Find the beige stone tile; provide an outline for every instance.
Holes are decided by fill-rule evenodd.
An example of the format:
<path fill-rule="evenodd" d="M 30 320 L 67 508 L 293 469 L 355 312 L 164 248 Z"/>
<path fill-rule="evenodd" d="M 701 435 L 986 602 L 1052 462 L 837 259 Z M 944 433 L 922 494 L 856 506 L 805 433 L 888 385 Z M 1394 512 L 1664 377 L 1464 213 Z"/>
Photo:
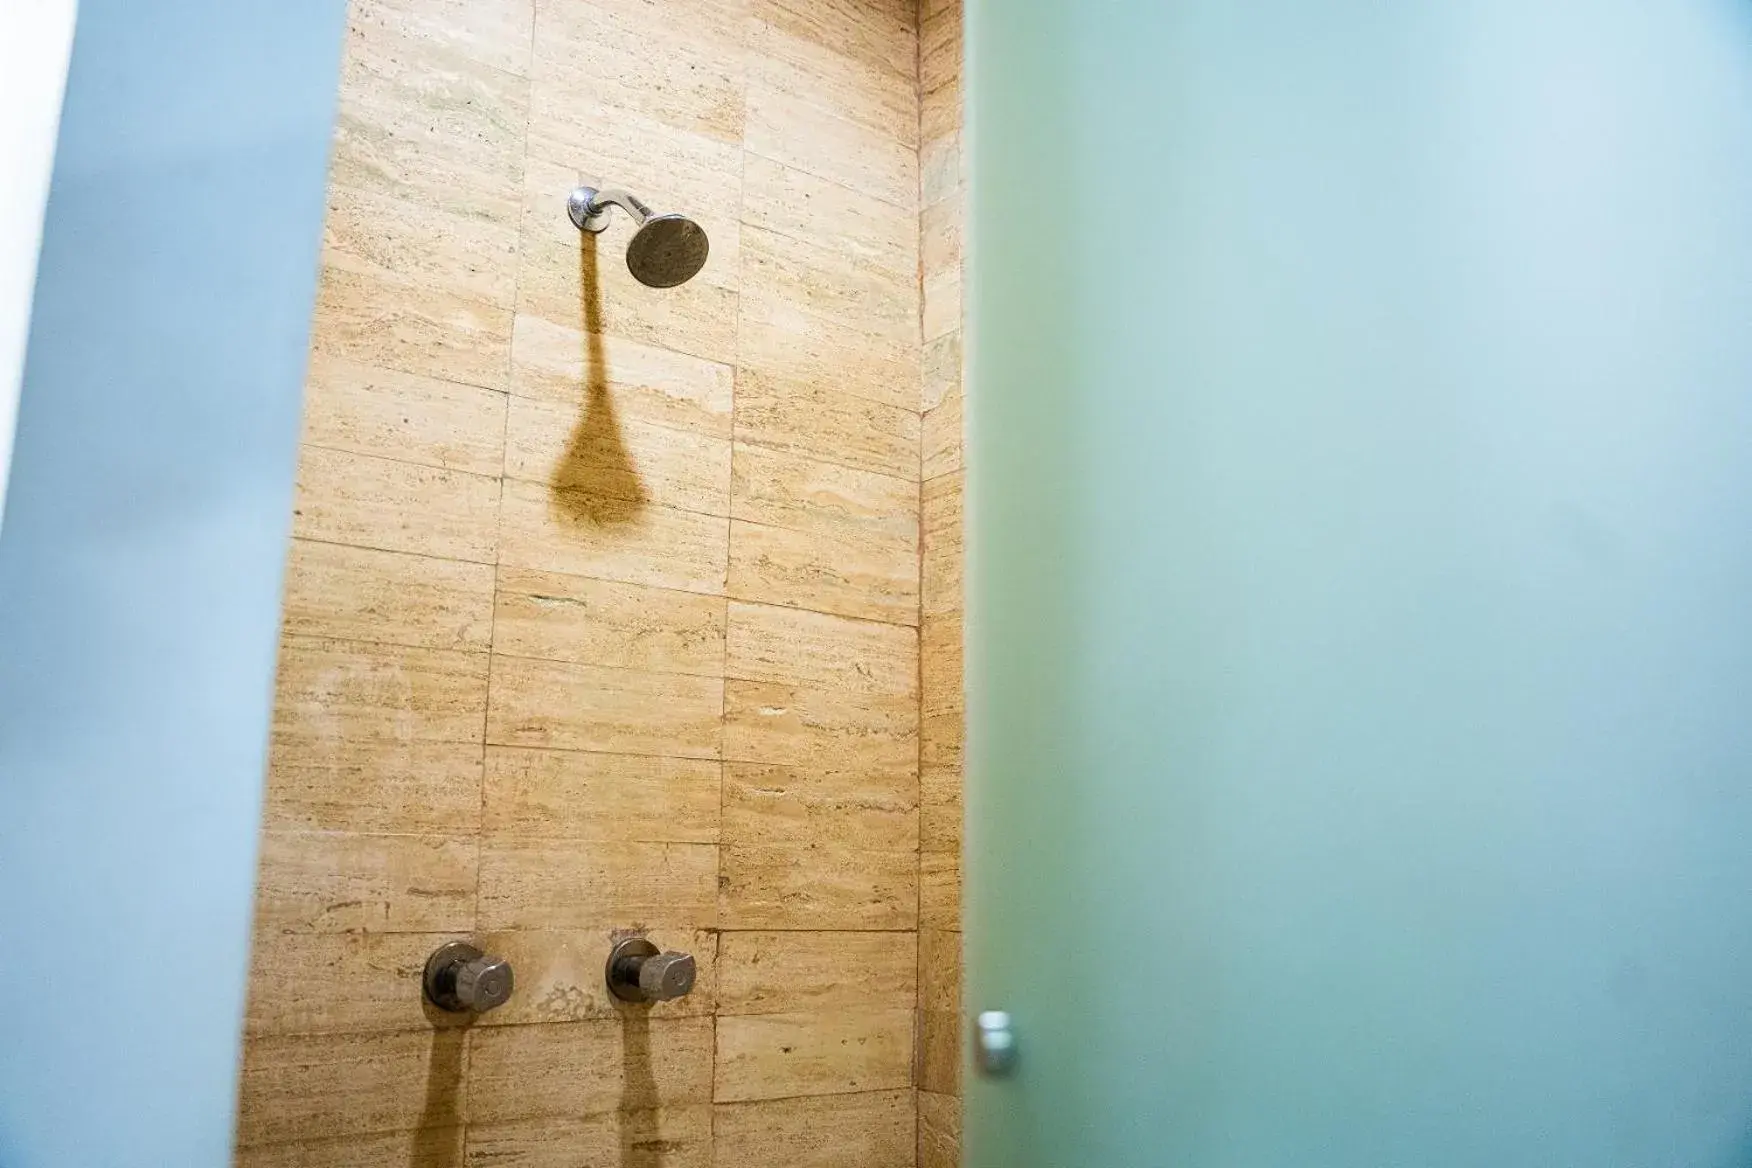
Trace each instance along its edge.
<path fill-rule="evenodd" d="M 468 1165 L 472 1168 L 608 1168 L 611 1164 L 645 1168 L 708 1168 L 711 1162 L 712 1114 L 710 1106 L 700 1104 L 600 1113 L 580 1119 L 548 1118 L 489 1124 L 471 1124 L 468 1129 Z"/>
<path fill-rule="evenodd" d="M 921 244 L 921 268 L 926 280 L 940 273 L 961 273 L 963 261 L 963 194 L 957 193 L 922 210 L 920 214 Z"/>
<path fill-rule="evenodd" d="M 237 1149 L 233 1168 L 454 1168 L 463 1162 L 463 1128 L 455 1125 L 373 1135 L 306 1139 L 291 1143 Z"/>
<path fill-rule="evenodd" d="M 899 477 L 849 467 L 785 451 L 739 444 L 735 450 L 732 481 L 732 515 L 739 520 L 809 532 L 820 532 L 899 546 L 916 549 L 919 530 L 919 486 L 915 476 Z"/>
<path fill-rule="evenodd" d="M 824 1097 L 800 1097 L 718 1105 L 715 1109 L 714 1168 L 907 1168 L 913 1164 L 914 1134 L 914 1104 L 911 1090 L 899 1090 Z"/>
<path fill-rule="evenodd" d="M 565 198 L 578 181 L 576 170 L 532 160 L 529 167 L 519 270 L 518 311 L 588 334 L 618 337 L 723 364 L 735 361 L 740 227 L 734 198 L 721 210 L 688 199 L 674 179 L 642 184 L 606 169 L 607 179 L 584 173 L 591 185 L 625 186 L 665 203 L 655 210 L 686 213 L 709 235 L 709 258 L 699 274 L 681 286 L 656 290 L 634 280 L 625 262 L 625 248 L 633 229 L 617 210 L 613 224 L 601 234 L 583 233 L 571 224 L 565 209 Z M 735 189 L 740 168 L 740 151 L 715 143 L 714 161 L 722 166 L 715 182 Z M 596 159 L 598 154 L 588 147 L 580 157 Z"/>
<path fill-rule="evenodd" d="M 371 190 L 421 203 L 437 211 L 516 225 L 529 101 L 528 78 L 480 62 L 472 52 L 453 50 L 414 30 L 371 21 L 368 8 L 357 8 L 350 25 L 339 90 L 339 104 L 330 172 L 330 182 L 358 190 Z M 443 10 L 427 5 L 425 12 L 434 15 Z M 470 2 L 470 10 L 491 8 Z"/>
<path fill-rule="evenodd" d="M 275 734 L 305 743 L 311 755 L 319 758 L 331 747 L 345 748 L 367 742 L 408 744 L 444 742 L 480 744 L 486 696 L 487 657 L 480 654 L 357 642 L 284 637 L 280 649 L 274 721 Z"/>
<path fill-rule="evenodd" d="M 505 473 L 510 477 L 546 484 L 555 488 L 721 516 L 729 512 L 731 445 L 727 439 L 618 417 L 611 393 L 594 389 L 585 404 L 565 404 L 514 397 L 509 408 Z"/>
<path fill-rule="evenodd" d="M 732 597 L 902 624 L 915 624 L 918 616 L 918 557 L 915 549 L 903 543 L 731 521 L 727 591 Z"/>
<path fill-rule="evenodd" d="M 926 617 L 962 610 L 964 606 L 964 475 L 958 471 L 926 480 L 921 491 L 921 610 Z"/>
<path fill-rule="evenodd" d="M 526 839 L 489 834 L 480 844 L 480 925 L 489 930 L 527 929 L 658 928 L 665 926 L 710 927 L 715 923 L 718 849 L 710 844 L 647 844 L 604 840 Z"/>
<path fill-rule="evenodd" d="M 921 356 L 921 392 L 922 408 L 927 411 L 937 409 L 952 395 L 961 393 L 963 379 L 963 331 L 958 327 L 926 343 Z"/>
<path fill-rule="evenodd" d="M 873 270 L 858 270 L 854 261 L 832 251 L 749 226 L 744 233 L 738 359 L 741 366 L 795 381 L 818 384 L 903 408 L 917 408 L 912 387 L 919 372 L 921 343 L 918 289 L 916 283 L 892 281 Z"/>
<path fill-rule="evenodd" d="M 713 1055 L 712 1024 L 704 1019 L 653 1019 L 632 1014 L 610 1020 L 478 1028 L 470 1034 L 468 1118 L 471 1127 L 528 1119 L 581 1118 L 608 1113 L 706 1102 L 710 1098 Z"/>
<path fill-rule="evenodd" d="M 244 1043 L 236 1143 L 243 1147 L 308 1139 L 314 1135 L 336 1138 L 409 1131 L 418 1128 L 451 1129 L 461 1122 L 464 1072 L 464 1033 L 456 1028 L 392 1033 L 254 1037 Z M 410 1140 L 401 1146 L 420 1151 L 421 1140 Z"/>
<path fill-rule="evenodd" d="M 502 931 L 482 935 L 478 942 L 486 950 L 500 955 L 512 965 L 516 982 L 512 998 L 503 1006 L 479 1018 L 478 1025 L 514 1025 L 644 1016 L 657 1019 L 711 1015 L 714 1007 L 717 976 L 717 933 L 680 926 L 663 926 L 648 934 L 648 939 L 659 948 L 689 953 L 696 959 L 696 983 L 690 994 L 668 1001 L 632 1006 L 611 996 L 605 981 L 605 963 L 616 941 L 638 933 L 625 929 L 553 929 Z"/>
<path fill-rule="evenodd" d="M 798 609 L 730 601 L 728 615 L 728 640 L 724 665 L 725 676 L 736 680 L 811 686 L 840 692 L 908 697 L 918 691 L 918 633 L 910 627 L 854 619 Z"/>
<path fill-rule="evenodd" d="M 283 629 L 291 635 L 384 642 L 412 647 L 485 651 L 490 645 L 495 571 L 488 565 L 297 539 L 291 542 L 285 581 Z"/>
<path fill-rule="evenodd" d="M 316 447 L 303 446 L 297 468 L 293 528 L 296 536 L 335 543 L 489 564 L 494 561 L 500 486 L 494 478 Z"/>
<path fill-rule="evenodd" d="M 918 1094 L 918 1168 L 961 1168 L 961 1101 L 958 1097 L 921 1090 Z"/>
<path fill-rule="evenodd" d="M 918 1004 L 920 1009 L 942 1011 L 952 1014 L 960 1014 L 963 970 L 961 933 L 922 927 L 918 935 L 919 978 L 918 987 Z"/>
<path fill-rule="evenodd" d="M 886 1010 L 865 1007 L 805 1013 L 718 1017 L 714 1097 L 718 1102 L 873 1091 L 911 1086 L 914 1015 L 912 1009 Z"/>
<path fill-rule="evenodd" d="M 959 131 L 965 122 L 963 90 L 959 78 L 954 78 L 932 89 L 923 92 L 921 96 L 920 131 L 922 140 L 929 141 Z"/>
<path fill-rule="evenodd" d="M 919 92 L 927 93 L 949 83 L 958 82 L 962 75 L 963 12 L 960 5 L 944 6 L 921 21 L 920 33 Z"/>
<path fill-rule="evenodd" d="M 864 191 L 906 210 L 916 209 L 918 194 L 918 157 L 915 147 L 752 78 L 748 87 L 744 145 L 749 151 L 851 188 Z"/>
<path fill-rule="evenodd" d="M 449 834 L 473 831 L 480 818 L 482 768 L 479 744 L 446 742 L 400 741 L 393 738 L 349 739 L 319 722 L 274 735 L 271 745 L 263 823 L 276 828 L 429 834 Z M 485 692 L 483 675 L 480 694 L 484 705 Z"/>
<path fill-rule="evenodd" d="M 919 730 L 920 763 L 922 768 L 943 767 L 959 768 L 963 766 L 965 739 L 964 713 L 956 709 L 922 718 Z"/>
<path fill-rule="evenodd" d="M 829 251 L 863 271 L 874 272 L 895 284 L 913 284 L 915 300 L 919 268 L 919 222 L 913 213 L 859 191 L 753 154 L 744 154 L 741 214 L 744 225 L 798 240 Z"/>
<path fill-rule="evenodd" d="M 722 517 L 568 491 L 556 492 L 543 485 L 511 480 L 503 485 L 499 558 L 500 564 L 715 595 L 725 593 L 728 520 Z"/>
<path fill-rule="evenodd" d="M 915 149 L 919 140 L 919 91 L 911 76 L 843 52 L 843 46 L 830 45 L 797 29 L 795 21 L 782 19 L 778 24 L 752 16 L 746 25 L 749 83 L 764 86 L 791 99 L 810 103 Z"/>
<path fill-rule="evenodd" d="M 585 405 L 598 387 L 607 393 L 617 418 L 723 438 L 730 437 L 734 377 L 732 367 L 619 337 L 591 334 L 532 315 L 520 314 L 514 324 L 511 388 L 514 395 L 576 407 Z"/>
<path fill-rule="evenodd" d="M 962 838 L 963 800 L 963 776 L 958 768 L 932 767 L 922 770 L 920 778 L 920 847 L 922 851 L 960 853 Z"/>
<path fill-rule="evenodd" d="M 924 414 L 922 424 L 923 474 L 926 480 L 963 469 L 963 392 L 957 384 L 946 393 L 940 405 Z"/>
<path fill-rule="evenodd" d="M 921 321 L 923 340 L 928 343 L 963 327 L 962 273 L 958 267 L 929 274 L 923 279 Z"/>
<path fill-rule="evenodd" d="M 920 927 L 957 931 L 961 929 L 961 907 L 962 891 L 959 853 L 943 853 L 925 852 L 920 857 Z"/>
<path fill-rule="evenodd" d="M 358 262 L 341 253 L 327 252 L 325 256 L 315 309 L 312 344 L 314 354 L 494 389 L 506 388 L 511 318 L 510 310 L 445 292 L 422 288 L 353 266 Z"/>
<path fill-rule="evenodd" d="M 487 738 L 492 744 L 699 758 L 719 758 L 723 685 L 721 679 L 639 671 L 494 655 L 487 718 Z"/>
<path fill-rule="evenodd" d="M 960 1096 L 961 1047 L 960 1022 L 958 1016 L 947 1011 L 923 1010 L 919 1020 L 919 1048 L 918 1085 L 921 1090 Z"/>
<path fill-rule="evenodd" d="M 724 768 L 722 809 L 724 842 L 737 845 L 804 844 L 822 842 L 854 845 L 882 850 L 912 850 L 919 845 L 920 818 L 915 770 L 912 765 L 834 769 L 757 764 L 729 763 Z"/>
<path fill-rule="evenodd" d="M 918 7 L 918 18 L 921 24 L 953 8 L 957 9 L 961 8 L 963 0 L 920 0 Z"/>
<path fill-rule="evenodd" d="M 720 860 L 720 917 L 724 928 L 743 930 L 816 930 L 909 929 L 915 927 L 917 915 L 917 853 L 908 852 L 880 852 L 856 845 L 822 843 L 805 845 L 725 847 Z"/>
<path fill-rule="evenodd" d="M 903 2 L 859 0 L 751 0 L 750 11 L 754 16 L 793 35 L 808 38 L 862 65 L 879 67 L 910 81 L 916 77 L 917 45 L 916 12 Z"/>
<path fill-rule="evenodd" d="M 650 671 L 723 677 L 726 627 L 726 603 L 722 598 L 639 585 L 509 567 L 500 568 L 493 624 L 494 648 L 501 654 Z"/>
<path fill-rule="evenodd" d="M 496 747 L 487 747 L 482 817 L 483 832 L 515 839 L 559 838 L 647 843 L 715 843 L 720 836 L 721 763 L 705 760 Z"/>
<path fill-rule="evenodd" d="M 301 934 L 259 929 L 254 936 L 245 1027 L 247 1035 L 280 1034 L 357 1033 L 423 1029 L 462 1021 L 424 1005 L 421 983 L 424 965 L 432 950 L 455 937 L 449 933 L 375 933 Z"/>
<path fill-rule="evenodd" d="M 740 141 L 743 118 L 744 64 L 741 29 L 731 17 L 732 6 L 710 0 L 675 0 L 659 12 L 649 4 L 620 0 L 536 0 L 537 20 L 533 59 L 533 100 L 538 109 L 554 104 L 581 111 L 598 111 L 607 118 L 636 113 L 664 127 L 732 142 Z"/>
<path fill-rule="evenodd" d="M 746 368 L 739 372 L 735 411 L 737 443 L 779 450 L 904 479 L 915 477 L 919 466 L 919 414 L 913 409 L 894 406 L 845 393 L 824 384 L 790 380 Z"/>
<path fill-rule="evenodd" d="M 475 844 L 472 838 L 267 830 L 261 836 L 255 922 L 258 932 L 338 933 L 343 932 L 403 933 L 470 932 L 475 919 Z"/>
<path fill-rule="evenodd" d="M 921 717 L 927 719 L 937 715 L 964 709 L 962 615 L 958 611 L 946 614 L 927 616 L 923 619 L 920 630 L 920 651 Z"/>
<path fill-rule="evenodd" d="M 309 445 L 484 475 L 500 475 L 504 456 L 505 395 L 497 391 L 316 355 L 311 361 L 306 386 L 304 413 L 304 442 Z"/>
<path fill-rule="evenodd" d="M 961 137 L 958 128 L 927 139 L 921 149 L 921 204 L 927 207 L 962 190 L 963 165 Z"/>
<path fill-rule="evenodd" d="M 724 757 L 732 761 L 769 763 L 825 769 L 874 768 L 907 768 L 914 764 L 918 747 L 918 705 L 911 695 L 891 696 L 842 692 L 773 683 L 734 681 L 725 682 Z"/>
<path fill-rule="evenodd" d="M 509 309 L 515 304 L 518 228 L 516 222 L 436 209 L 427 204 L 374 190 L 330 185 L 324 229 L 324 251 L 331 257 L 346 256 L 344 267 L 412 288 L 420 295 L 438 293 Z"/>
<path fill-rule="evenodd" d="M 909 1010 L 916 1005 L 917 934 L 908 932 L 727 932 L 721 936 L 718 964 L 719 1015 L 743 1015 L 868 1009 Z"/>
<path fill-rule="evenodd" d="M 354 0 L 349 9 L 350 23 L 356 27 L 380 26 L 407 41 L 431 47 L 448 55 L 461 56 L 518 76 L 528 73 L 533 23 L 533 0 Z"/>

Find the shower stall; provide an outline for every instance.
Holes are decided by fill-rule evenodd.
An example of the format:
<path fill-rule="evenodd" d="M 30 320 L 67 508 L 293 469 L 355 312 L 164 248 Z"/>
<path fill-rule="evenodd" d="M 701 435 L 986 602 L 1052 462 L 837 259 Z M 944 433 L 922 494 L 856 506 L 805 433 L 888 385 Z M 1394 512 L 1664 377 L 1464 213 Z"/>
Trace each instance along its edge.
<path fill-rule="evenodd" d="M 955 1163 L 958 1131 L 960 720 L 960 7 L 901 0 L 351 0 L 342 68 L 283 612 L 236 1129 L 238 1165 L 814 1165 L 850 1168 Z"/>

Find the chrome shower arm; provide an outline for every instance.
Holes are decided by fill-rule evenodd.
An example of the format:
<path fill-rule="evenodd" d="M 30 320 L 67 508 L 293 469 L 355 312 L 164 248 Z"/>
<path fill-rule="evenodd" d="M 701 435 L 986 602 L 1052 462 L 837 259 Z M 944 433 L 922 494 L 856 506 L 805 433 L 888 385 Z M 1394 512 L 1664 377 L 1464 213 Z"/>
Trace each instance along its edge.
<path fill-rule="evenodd" d="M 581 231 L 600 232 L 606 228 L 610 220 L 609 207 L 619 206 L 632 217 L 636 226 L 644 224 L 652 215 L 651 209 L 634 195 L 624 189 L 610 189 L 600 190 L 582 186 L 575 189 L 568 198 L 568 211 L 573 222 Z"/>

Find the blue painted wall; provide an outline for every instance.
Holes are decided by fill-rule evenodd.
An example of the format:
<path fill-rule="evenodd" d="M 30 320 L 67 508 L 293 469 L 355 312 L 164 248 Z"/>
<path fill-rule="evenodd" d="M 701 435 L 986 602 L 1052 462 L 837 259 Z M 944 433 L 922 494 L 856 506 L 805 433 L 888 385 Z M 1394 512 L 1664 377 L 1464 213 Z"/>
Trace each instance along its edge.
<path fill-rule="evenodd" d="M 304 366 L 320 241 L 325 170 L 344 27 L 344 0 L 83 0 L 79 18 L 41 259 L 0 560 L 0 932 L 4 941 L 6 1024 L 0 1047 L 0 1167 L 207 1166 L 228 1164 L 256 837 Z"/>

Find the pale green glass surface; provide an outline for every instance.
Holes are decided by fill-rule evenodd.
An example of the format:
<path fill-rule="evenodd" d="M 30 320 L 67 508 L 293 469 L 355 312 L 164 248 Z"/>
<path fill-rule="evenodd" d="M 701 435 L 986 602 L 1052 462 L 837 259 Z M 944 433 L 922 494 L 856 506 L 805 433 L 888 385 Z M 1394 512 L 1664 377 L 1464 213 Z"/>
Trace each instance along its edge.
<path fill-rule="evenodd" d="M 970 215 L 968 972 L 964 1008 L 1012 1010 L 1023 1050 L 1014 1080 L 966 1079 L 968 1168 L 1752 1166 L 1752 5 L 1724 0 L 1454 2 L 969 0 Z"/>

